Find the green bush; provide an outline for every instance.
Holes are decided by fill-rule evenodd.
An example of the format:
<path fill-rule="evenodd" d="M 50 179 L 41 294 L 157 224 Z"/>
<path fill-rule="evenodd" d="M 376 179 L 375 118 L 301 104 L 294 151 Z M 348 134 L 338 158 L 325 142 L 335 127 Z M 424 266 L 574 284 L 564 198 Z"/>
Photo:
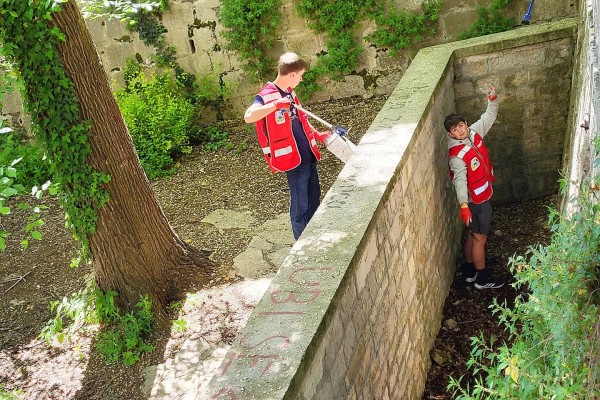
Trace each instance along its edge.
<path fill-rule="evenodd" d="M 16 390 L 8 391 L 4 386 L 0 384 L 0 400 L 18 400 L 22 397 L 19 396 L 22 394 L 22 390 L 18 389 Z"/>
<path fill-rule="evenodd" d="M 154 74 L 150 77 L 146 77 L 144 73 L 138 69 L 137 71 L 126 70 L 127 83 L 125 88 L 116 94 L 119 105 L 143 167 L 147 175 L 151 179 L 168 174 L 173 163 L 173 158 L 178 154 L 192 152 L 189 143 L 189 138 L 192 121 L 197 111 L 196 107 L 183 94 L 181 86 L 171 73 L 167 72 Z"/>
<path fill-rule="evenodd" d="M 237 52 L 239 58 L 243 63 L 243 67 L 256 81 L 262 81 L 271 78 L 275 71 L 275 61 L 266 55 L 266 51 L 272 46 L 276 36 L 276 32 L 281 16 L 280 8 L 282 0 L 222 0 L 219 18 L 226 29 L 222 34 L 228 41 L 225 48 Z"/>
<path fill-rule="evenodd" d="M 207 125 L 198 129 L 197 136 L 198 141 L 203 143 L 204 148 L 210 151 L 215 151 L 220 149 L 224 149 L 229 150 L 233 148 L 233 143 L 230 141 L 228 133 L 224 131 L 217 125 Z"/>
<path fill-rule="evenodd" d="M 462 40 L 510 30 L 518 23 L 514 18 L 506 16 L 502 14 L 502 9 L 514 0 L 494 0 L 488 8 L 482 6 L 478 7 L 479 18 L 471 26 L 468 30 L 460 33 L 458 38 Z"/>
<path fill-rule="evenodd" d="M 26 187 L 32 187 L 43 183 L 51 179 L 49 163 L 46 161 L 44 148 L 39 140 L 27 140 L 23 141 L 21 134 L 13 132 L 8 134 L 0 134 L 0 165 L 10 165 L 14 159 L 22 158 L 19 164 L 18 172 L 14 181 Z"/>
<path fill-rule="evenodd" d="M 373 14 L 373 18 L 379 28 L 367 38 L 371 40 L 379 47 L 384 48 L 389 48 L 393 54 L 409 46 L 415 41 L 421 40 L 422 34 L 434 34 L 436 29 L 433 24 L 437 21 L 441 5 L 441 0 L 428 0 L 422 3 L 423 14 L 411 13 L 401 10 L 392 9 L 384 12 L 382 8 L 378 8 Z"/>
<path fill-rule="evenodd" d="M 493 338 L 490 343 L 482 336 L 471 338 L 473 349 L 467 365 L 476 376 L 474 387 L 464 389 L 461 385 L 461 379 L 451 379 L 449 389 L 453 390 L 455 399 L 513 399 L 518 400 L 557 399 L 597 399 L 600 395 L 596 372 L 598 360 L 594 358 L 594 349 L 597 349 L 600 297 L 599 290 L 600 205 L 592 200 L 597 187 L 593 184 L 582 191 L 578 204 L 578 211 L 571 217 L 563 216 L 555 211 L 551 212 L 553 236 L 550 245 L 531 248 L 527 258 L 519 256 L 511 260 L 511 268 L 516 278 L 515 286 L 524 293 L 517 298 L 512 308 L 494 303 L 491 308 L 511 335 L 511 344 L 503 343 L 495 346 Z"/>
<path fill-rule="evenodd" d="M 141 296 L 139 301 L 136 305 L 136 311 L 121 315 L 115 303 L 117 293 L 113 291 L 103 292 L 93 284 L 85 289 L 73 294 L 70 298 L 65 297 L 60 301 L 51 301 L 51 311 L 55 313 L 55 317 L 47 322 L 46 326 L 41 330 L 40 337 L 48 341 L 55 337 L 59 343 L 69 339 L 75 332 L 79 332 L 92 324 L 102 323 L 104 328 L 99 335 L 95 348 L 108 363 L 121 361 L 126 365 L 133 365 L 144 352 L 153 352 L 153 347 L 144 339 L 151 331 L 154 320 L 152 312 L 152 305 L 147 295 Z"/>

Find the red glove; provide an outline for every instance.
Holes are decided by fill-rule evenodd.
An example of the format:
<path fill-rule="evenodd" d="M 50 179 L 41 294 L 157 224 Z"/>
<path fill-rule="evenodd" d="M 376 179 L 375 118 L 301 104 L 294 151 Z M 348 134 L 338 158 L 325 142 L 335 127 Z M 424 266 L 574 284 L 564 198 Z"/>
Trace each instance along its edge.
<path fill-rule="evenodd" d="M 481 88 L 481 89 L 486 95 L 490 101 L 492 101 L 496 100 L 497 96 L 495 89 L 495 88 L 492 84 L 488 83 L 486 83 L 484 88 Z"/>
<path fill-rule="evenodd" d="M 472 215 L 470 210 L 468 206 L 464 207 L 465 206 L 461 206 L 459 215 L 461 219 L 465 224 L 468 227 L 472 221 Z"/>
<path fill-rule="evenodd" d="M 290 99 L 286 97 L 282 97 L 274 102 L 276 110 L 283 109 L 289 109 L 291 104 L 291 100 Z"/>
<path fill-rule="evenodd" d="M 328 138 L 332 135 L 331 131 L 324 131 L 320 132 L 315 130 L 314 132 L 315 136 L 316 139 L 325 144 L 327 139 Z"/>

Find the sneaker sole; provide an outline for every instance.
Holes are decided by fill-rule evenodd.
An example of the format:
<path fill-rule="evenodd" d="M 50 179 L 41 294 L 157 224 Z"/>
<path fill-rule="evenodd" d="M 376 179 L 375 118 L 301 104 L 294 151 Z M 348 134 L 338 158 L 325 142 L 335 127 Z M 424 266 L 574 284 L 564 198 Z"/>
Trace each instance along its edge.
<path fill-rule="evenodd" d="M 478 289 L 493 289 L 500 288 L 504 286 L 504 282 L 500 285 L 499 285 L 492 283 L 488 283 L 484 285 L 482 285 L 475 283 L 474 287 L 475 286 Z"/>

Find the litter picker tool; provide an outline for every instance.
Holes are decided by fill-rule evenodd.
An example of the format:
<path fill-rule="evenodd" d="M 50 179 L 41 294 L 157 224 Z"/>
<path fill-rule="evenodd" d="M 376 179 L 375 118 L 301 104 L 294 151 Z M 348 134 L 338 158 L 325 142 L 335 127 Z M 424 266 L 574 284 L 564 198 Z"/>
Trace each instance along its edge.
<path fill-rule="evenodd" d="M 523 24 L 527 25 L 530 23 L 531 17 L 531 13 L 534 2 L 534 0 L 531 0 L 526 13 L 523 18 L 522 21 Z"/>
<path fill-rule="evenodd" d="M 356 145 L 349 140 L 347 136 L 350 129 L 347 130 L 340 126 L 331 124 L 307 110 L 298 104 L 294 104 L 294 107 L 320 122 L 322 124 L 331 129 L 332 135 L 326 139 L 326 146 L 328 150 L 345 163 L 356 150 Z"/>

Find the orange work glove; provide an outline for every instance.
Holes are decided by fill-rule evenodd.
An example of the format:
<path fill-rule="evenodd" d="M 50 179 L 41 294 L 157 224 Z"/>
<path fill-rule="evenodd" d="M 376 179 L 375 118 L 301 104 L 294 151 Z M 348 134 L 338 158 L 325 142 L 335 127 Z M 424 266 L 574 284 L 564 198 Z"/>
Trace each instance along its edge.
<path fill-rule="evenodd" d="M 490 101 L 492 101 L 496 100 L 497 96 L 494 85 L 490 83 L 486 83 L 485 86 L 486 87 L 481 88 L 481 91 L 486 94 L 486 95 Z"/>
<path fill-rule="evenodd" d="M 282 97 L 274 102 L 276 110 L 283 109 L 289 109 L 291 104 L 291 100 L 290 99 L 286 97 Z"/>
<path fill-rule="evenodd" d="M 320 132 L 315 130 L 314 132 L 315 136 L 316 139 L 325 144 L 327 139 L 327 138 L 331 137 L 332 134 L 331 131 L 324 131 Z"/>
<path fill-rule="evenodd" d="M 472 221 L 472 215 L 468 206 L 461 206 L 459 215 L 461 219 L 465 224 L 468 227 Z"/>

